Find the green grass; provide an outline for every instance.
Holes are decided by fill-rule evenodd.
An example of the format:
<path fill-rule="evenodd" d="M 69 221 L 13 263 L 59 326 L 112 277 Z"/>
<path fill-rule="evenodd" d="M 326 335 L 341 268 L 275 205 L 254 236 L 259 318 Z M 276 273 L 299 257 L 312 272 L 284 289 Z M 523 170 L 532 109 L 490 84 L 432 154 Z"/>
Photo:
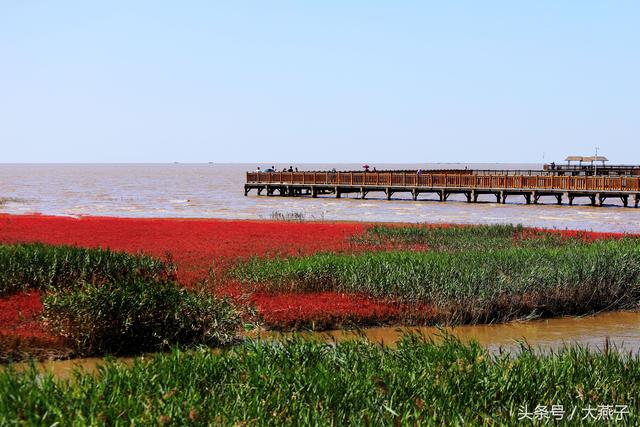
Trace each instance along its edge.
<path fill-rule="evenodd" d="M 71 287 L 80 282 L 96 282 L 111 281 L 134 277 L 149 281 L 171 279 L 175 277 L 175 267 L 171 264 L 142 254 L 134 255 L 101 249 L 88 249 L 69 246 L 53 246 L 36 243 L 0 246 L 0 296 L 30 289 L 44 290 Z"/>
<path fill-rule="evenodd" d="M 547 231 L 541 231 L 525 228 L 521 225 L 484 225 L 462 226 L 444 226 L 426 225 L 404 226 L 374 225 L 369 227 L 361 234 L 352 237 L 352 242 L 359 245 L 368 245 L 372 246 L 389 245 L 396 247 L 411 245 L 422 245 L 433 251 L 457 251 L 498 250 L 513 247 L 521 247 L 538 248 L 555 247 L 580 241 L 580 235 L 575 238 L 562 238 L 560 234 Z"/>
<path fill-rule="evenodd" d="M 11 197 L 0 197 L 0 208 L 8 203 L 19 203 L 24 202 L 24 200 L 19 198 Z"/>
<path fill-rule="evenodd" d="M 197 291 L 184 289 L 174 282 L 163 281 L 149 282 L 134 278 L 100 284 L 83 284 L 71 289 L 59 290 L 47 293 L 43 298 L 44 310 L 44 319 L 54 333 L 65 338 L 78 355 L 127 354 L 162 350 L 176 344 L 183 346 L 204 345 L 213 347 L 228 345 L 236 341 L 240 323 L 239 314 L 228 300 L 215 297 L 206 290 Z"/>
<path fill-rule="evenodd" d="M 270 219 L 277 221 L 296 221 L 300 222 L 305 221 L 306 217 L 305 213 L 302 211 L 283 212 L 276 210 L 271 212 Z"/>
<path fill-rule="evenodd" d="M 553 248 L 539 248 L 517 247 L 500 250 L 455 252 L 386 251 L 355 254 L 320 254 L 282 259 L 257 259 L 238 265 L 233 272 L 234 276 L 248 285 L 271 291 L 333 291 L 362 294 L 403 303 L 424 304 L 436 307 L 440 317 L 436 320 L 452 323 L 468 323 L 500 321 L 536 314 L 544 315 L 579 314 L 605 309 L 635 308 L 640 300 L 640 242 L 631 238 L 570 245 Z"/>
<path fill-rule="evenodd" d="M 67 246 L 49 246 L 41 244 L 0 245 L 0 296 L 31 289 L 42 291 L 44 325 L 55 335 L 63 337 L 75 356 L 113 354 L 128 354 L 165 349 L 173 345 L 191 346 L 196 345 L 223 346 L 235 342 L 240 326 L 239 314 L 229 301 L 215 297 L 209 291 L 185 290 L 175 281 L 175 266 L 171 263 L 140 254 L 134 255 L 99 249 L 85 249 Z M 14 354 L 2 354 L 0 358 L 14 357 Z"/>
<path fill-rule="evenodd" d="M 79 374 L 71 381 L 57 380 L 49 375 L 41 376 L 34 370 L 18 373 L 10 369 L 0 373 L 0 425 L 47 425 L 152 425 L 156 424 L 195 425 L 516 425 L 523 404 L 531 411 L 538 405 L 563 405 L 567 419 L 575 407 L 573 426 L 584 416 L 583 409 L 600 405 L 628 405 L 627 424 L 636 426 L 640 420 L 640 359 L 612 351 L 597 354 L 575 347 L 543 356 L 524 347 L 518 355 L 492 355 L 477 344 L 463 344 L 450 338 L 438 344 L 415 336 L 408 336 L 394 349 L 362 341 L 331 344 L 295 339 L 280 343 L 250 341 L 243 345 L 216 354 L 208 350 L 177 351 L 136 360 L 132 366 L 110 361 L 97 375 Z"/>

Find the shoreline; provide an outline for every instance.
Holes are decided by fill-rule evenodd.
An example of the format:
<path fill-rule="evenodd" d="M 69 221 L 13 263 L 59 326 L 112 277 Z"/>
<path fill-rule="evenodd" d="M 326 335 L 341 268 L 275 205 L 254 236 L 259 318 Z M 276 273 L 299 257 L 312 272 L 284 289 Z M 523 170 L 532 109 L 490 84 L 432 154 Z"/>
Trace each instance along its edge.
<path fill-rule="evenodd" d="M 418 226 L 425 225 L 433 227 L 458 227 L 488 225 L 517 224 L 517 221 L 491 224 L 475 223 L 435 222 L 364 221 L 320 219 L 306 219 L 298 220 L 257 218 L 259 219 L 233 218 L 196 217 L 139 217 L 115 216 L 55 214 L 31 213 L 17 214 L 0 212 L 0 222 L 4 219 L 39 219 L 46 220 L 61 219 L 81 221 L 92 220 L 108 220 L 128 222 L 189 222 L 234 223 L 277 224 L 287 223 L 292 224 L 322 224 L 326 225 L 341 224 L 361 226 L 376 225 L 401 226 Z M 622 231 L 610 231 L 586 230 L 570 228 L 552 228 L 529 226 L 524 227 L 532 230 L 556 232 L 573 234 L 580 233 L 599 236 L 639 237 L 640 233 L 634 233 Z"/>
<path fill-rule="evenodd" d="M 349 239 L 372 225 L 407 226 L 417 224 L 374 222 L 251 220 L 160 218 L 134 218 L 83 216 L 79 218 L 41 215 L 22 215 L 0 214 L 0 243 L 37 242 L 54 245 L 72 245 L 82 247 L 98 247 L 135 254 L 140 252 L 165 259 L 169 256 L 178 268 L 178 282 L 185 287 L 210 279 L 210 268 L 223 269 L 241 259 L 256 257 L 272 257 L 312 255 L 319 252 L 356 253 L 368 248 L 355 246 Z M 269 330 L 348 329 L 382 326 L 394 327 L 413 326 L 402 321 L 402 307 L 396 302 L 364 295 L 325 291 L 301 293 L 289 292 L 270 293 L 258 290 L 251 292 L 233 285 L 224 284 L 218 291 L 254 308 L 256 314 Z M 32 329 L 43 340 L 51 339 L 44 329 L 38 330 L 38 316 L 42 308 L 39 292 L 32 292 L 27 294 L 0 298 L 0 334 L 1 341 L 29 343 Z M 587 232 L 577 230 L 554 230 L 531 228 L 565 236 L 586 235 L 589 239 L 618 238 L 632 235 L 625 233 Z M 437 228 L 443 227 L 470 226 L 466 224 L 425 224 Z M 13 298 L 20 303 L 9 303 Z"/>

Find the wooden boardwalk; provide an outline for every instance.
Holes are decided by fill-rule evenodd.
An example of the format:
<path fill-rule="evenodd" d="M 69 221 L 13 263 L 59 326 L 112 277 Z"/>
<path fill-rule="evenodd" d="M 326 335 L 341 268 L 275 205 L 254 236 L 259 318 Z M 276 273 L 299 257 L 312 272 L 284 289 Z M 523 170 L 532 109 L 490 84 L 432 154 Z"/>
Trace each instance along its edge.
<path fill-rule="evenodd" d="M 383 192 L 388 200 L 396 193 L 411 193 L 413 200 L 417 200 L 420 194 L 436 194 L 440 201 L 446 201 L 451 194 L 464 194 L 468 202 L 477 202 L 479 195 L 486 194 L 495 196 L 498 203 L 505 203 L 508 196 L 523 196 L 526 204 L 537 203 L 542 196 L 553 196 L 557 204 L 561 204 L 564 197 L 571 206 L 575 198 L 589 198 L 591 205 L 600 206 L 608 199 L 615 198 L 620 199 L 625 207 L 631 205 L 637 208 L 640 200 L 640 176 L 564 176 L 537 174 L 522 175 L 514 174 L 483 174 L 468 170 L 452 171 L 441 171 L 429 170 L 421 173 L 414 171 L 346 172 L 247 172 L 244 188 L 245 196 L 255 189 L 258 195 L 276 196 L 305 196 L 316 197 L 330 194 L 339 199 L 343 194 L 356 193 L 363 199 L 371 192 Z"/>

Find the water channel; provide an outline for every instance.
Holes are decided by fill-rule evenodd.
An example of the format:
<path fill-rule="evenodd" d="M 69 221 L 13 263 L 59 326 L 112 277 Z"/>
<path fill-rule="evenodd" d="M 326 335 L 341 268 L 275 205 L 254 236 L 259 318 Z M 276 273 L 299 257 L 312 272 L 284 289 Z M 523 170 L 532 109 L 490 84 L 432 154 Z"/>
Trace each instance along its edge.
<path fill-rule="evenodd" d="M 458 326 L 444 329 L 464 341 L 475 340 L 492 352 L 504 351 L 517 352 L 523 342 L 543 352 L 556 351 L 567 345 L 576 344 L 587 347 L 595 351 L 603 351 L 606 339 L 610 342 L 608 348 L 627 353 L 640 354 L 640 312 L 608 312 L 595 315 L 582 317 L 566 317 L 499 324 Z M 309 339 L 318 339 L 326 341 L 339 341 L 364 337 L 376 343 L 393 346 L 402 335 L 408 332 L 414 332 L 439 340 L 444 331 L 435 327 L 373 327 L 356 331 L 340 330 L 317 332 L 305 332 L 298 334 Z M 97 373 L 99 365 L 105 363 L 103 358 L 84 358 L 42 362 L 37 365 L 41 371 L 51 371 L 57 378 L 71 378 L 74 370 L 80 369 L 88 373 Z M 280 333 L 268 331 L 249 334 L 255 338 L 280 340 L 292 336 L 292 333 Z M 119 358 L 118 360 L 128 364 L 133 363 L 133 358 Z M 17 369 L 25 369 L 28 365 L 23 363 L 17 365 Z M 144 355 L 148 358 L 153 355 Z"/>

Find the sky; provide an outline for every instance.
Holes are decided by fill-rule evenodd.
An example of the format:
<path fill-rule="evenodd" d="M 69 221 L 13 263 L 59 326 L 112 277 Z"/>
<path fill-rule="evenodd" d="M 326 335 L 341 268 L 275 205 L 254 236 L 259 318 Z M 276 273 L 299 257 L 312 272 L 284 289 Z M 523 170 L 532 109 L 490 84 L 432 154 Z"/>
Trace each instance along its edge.
<path fill-rule="evenodd" d="M 494 162 L 521 163 L 560 162 L 568 155 L 593 155 L 596 147 L 614 163 L 640 163 L 640 2 L 634 1 L 341 1 L 117 1 L 99 2 L 77 1 L 0 0 L 0 162 L 248 162 L 252 163 L 355 162 L 381 163 L 418 162 Z"/>

